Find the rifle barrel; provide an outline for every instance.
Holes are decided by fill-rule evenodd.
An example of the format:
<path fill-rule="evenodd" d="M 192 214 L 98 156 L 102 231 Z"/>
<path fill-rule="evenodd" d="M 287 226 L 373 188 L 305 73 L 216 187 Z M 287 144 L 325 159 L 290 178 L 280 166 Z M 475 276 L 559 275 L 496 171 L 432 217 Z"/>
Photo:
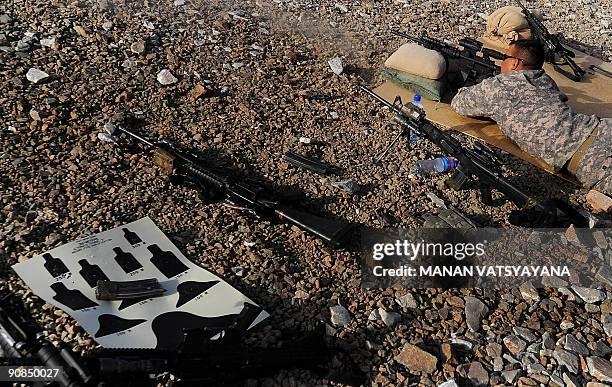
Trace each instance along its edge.
<path fill-rule="evenodd" d="M 143 137 L 140 136 L 135 133 L 128 130 L 118 125 L 117 129 L 126 134 L 136 139 L 141 142 L 153 147 L 157 146 L 152 142 Z"/>
<path fill-rule="evenodd" d="M 371 97 L 376 100 L 383 105 L 387 107 L 397 114 L 401 114 L 402 113 L 400 109 L 395 106 L 387 101 L 383 98 L 367 87 L 363 85 L 358 85 L 359 89 L 363 91 Z"/>

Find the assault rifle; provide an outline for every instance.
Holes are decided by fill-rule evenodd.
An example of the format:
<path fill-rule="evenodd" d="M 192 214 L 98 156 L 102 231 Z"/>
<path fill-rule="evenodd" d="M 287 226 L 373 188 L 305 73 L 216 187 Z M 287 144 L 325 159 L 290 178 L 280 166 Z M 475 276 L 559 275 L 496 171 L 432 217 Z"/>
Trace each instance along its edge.
<path fill-rule="evenodd" d="M 4 357 L 0 357 L 0 365 L 11 369 L 2 368 L 1 380 L 26 381 L 38 381 L 40 385 L 60 387 L 114 386 L 135 387 L 167 385 L 178 386 L 233 385 L 246 379 L 268 376 L 286 368 L 302 368 L 325 373 L 325 377 L 335 377 L 323 366 L 331 359 L 332 351 L 327 347 L 321 329 L 311 332 L 292 342 L 286 342 L 279 348 L 257 350 L 245 347 L 240 341 L 242 334 L 248 327 L 238 319 L 219 339 L 210 340 L 217 331 L 212 332 L 206 328 L 185 330 L 183 343 L 177 351 L 152 349 L 102 349 L 85 356 L 79 356 L 62 342 L 56 347 L 46 340 L 38 324 L 26 310 L 21 300 L 7 291 L 0 299 L 0 344 Z M 350 383 L 358 383 L 356 379 L 348 379 Z M 24 367 L 19 371 L 16 367 Z"/>
<path fill-rule="evenodd" d="M 279 197 L 257 181 L 246 180 L 236 181 L 207 167 L 205 161 L 192 152 L 178 148 L 166 141 L 154 143 L 120 126 L 116 126 L 118 130 L 130 136 L 139 142 L 155 149 L 153 160 L 167 175 L 185 177 L 209 196 L 224 198 L 229 207 L 242 211 L 257 218 L 272 219 L 280 219 L 314 235 L 333 246 L 339 245 L 350 228 L 347 222 L 323 218 L 307 212 L 299 210 L 285 203 Z"/>
<path fill-rule="evenodd" d="M 459 160 L 459 167 L 455 169 L 454 173 L 446 182 L 448 187 L 459 190 L 466 186 L 470 177 L 475 177 L 479 180 L 483 201 L 492 204 L 491 191 L 494 187 L 503 194 L 519 208 L 524 219 L 517 219 L 516 222 L 524 223 L 528 221 L 542 227 L 551 227 L 563 224 L 569 224 L 568 220 L 578 227 L 587 227 L 586 219 L 577 211 L 566 203 L 556 200 L 538 203 L 534 199 L 504 178 L 498 168 L 491 162 L 491 158 L 486 156 L 486 152 L 479 152 L 466 148 L 456 139 L 433 125 L 426 117 L 424 110 L 412 104 L 403 105 L 399 95 L 392 104 L 365 86 L 360 84 L 359 89 L 392 111 L 395 115 L 394 121 L 400 125 L 401 130 L 378 158 L 379 160 L 404 136 L 410 136 L 412 132 L 417 133 L 435 144 L 449 155 Z"/>
<path fill-rule="evenodd" d="M 493 59 L 502 60 L 506 59 L 506 55 L 491 49 L 486 48 L 479 42 L 470 38 L 464 38 L 459 41 L 459 45 L 461 49 L 434 38 L 428 36 L 424 33 L 420 37 L 416 37 L 397 31 L 392 31 L 393 34 L 406 38 L 419 44 L 424 47 L 441 53 L 445 58 L 448 66 L 451 59 L 458 63 L 457 67 L 461 74 L 461 78 L 457 88 L 471 85 L 479 83 L 484 79 L 491 77 L 500 73 L 500 68 Z"/>
<path fill-rule="evenodd" d="M 546 54 L 546 61 L 552 64 L 556 71 L 561 73 L 570 79 L 576 82 L 580 82 L 587 73 L 572 60 L 575 56 L 574 52 L 564 47 L 561 43 L 560 34 L 551 34 L 542 22 L 531 12 L 524 6 L 520 0 L 517 0 L 517 3 L 522 9 L 523 14 L 527 20 L 533 33 L 544 47 Z M 564 65 L 569 66 L 573 74 L 561 68 Z M 558 63 L 559 58 L 563 60 Z"/>

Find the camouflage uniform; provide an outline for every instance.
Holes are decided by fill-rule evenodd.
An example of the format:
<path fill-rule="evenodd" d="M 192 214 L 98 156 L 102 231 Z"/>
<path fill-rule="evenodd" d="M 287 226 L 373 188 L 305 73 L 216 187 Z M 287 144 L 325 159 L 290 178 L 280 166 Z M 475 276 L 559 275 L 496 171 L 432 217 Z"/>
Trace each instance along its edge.
<path fill-rule="evenodd" d="M 597 136 L 582 158 L 576 172 L 577 179 L 587 187 L 591 187 L 608 194 L 612 194 L 612 118 L 600 118 L 579 113 L 574 113 L 566 103 L 567 98 L 558 88 L 554 81 L 542 70 L 525 70 L 510 72 L 486 79 L 477 85 L 460 89 L 450 104 L 457 113 L 468 116 L 488 117 L 496 121 L 502 131 L 524 151 L 546 162 L 558 171 L 563 167 L 592 132 L 597 127 Z"/>

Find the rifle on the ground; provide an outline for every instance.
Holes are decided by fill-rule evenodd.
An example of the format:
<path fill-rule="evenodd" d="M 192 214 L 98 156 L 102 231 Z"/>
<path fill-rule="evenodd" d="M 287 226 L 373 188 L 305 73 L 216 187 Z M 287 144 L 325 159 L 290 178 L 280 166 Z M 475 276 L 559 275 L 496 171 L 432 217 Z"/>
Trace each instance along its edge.
<path fill-rule="evenodd" d="M 506 55 L 491 49 L 486 48 L 479 42 L 470 38 L 464 38 L 459 41 L 459 48 L 423 34 L 419 37 L 415 37 L 398 31 L 392 31 L 393 34 L 406 38 L 421 45 L 426 48 L 439 52 L 445 57 L 447 64 L 447 68 L 451 60 L 457 63 L 457 67 L 461 75 L 457 88 L 471 85 L 479 83 L 484 79 L 499 74 L 501 70 L 494 60 L 504 60 Z"/>
<path fill-rule="evenodd" d="M 551 34 L 543 23 L 531 12 L 524 6 L 520 0 L 517 0 L 517 4 L 522 8 L 523 14 L 527 20 L 533 33 L 544 47 L 546 54 L 546 61 L 552 64 L 556 71 L 561 73 L 573 81 L 580 82 L 587 72 L 577 65 L 573 60 L 575 53 L 561 44 L 560 34 Z M 573 75 L 559 66 L 569 65 L 573 73 Z M 563 60 L 558 63 L 559 58 Z"/>
<path fill-rule="evenodd" d="M 270 219 L 278 219 L 296 226 L 320 238 L 327 243 L 333 246 L 338 246 L 351 228 L 348 222 L 324 218 L 305 211 L 301 211 L 286 203 L 258 181 L 232 179 L 225 174 L 219 173 L 207 167 L 205 162 L 197 155 L 192 152 L 178 148 L 168 142 L 152 142 L 118 125 L 117 130 L 130 136 L 139 142 L 155 149 L 154 161 L 167 175 L 178 175 L 184 177 L 193 182 L 204 192 L 211 196 L 224 198 L 229 207 L 245 212 L 257 218 Z"/>
<path fill-rule="evenodd" d="M 575 226 L 582 227 L 586 226 L 586 219 L 570 206 L 562 201 L 554 200 L 538 204 L 534 199 L 504 178 L 499 169 L 487 154 L 487 152 L 480 152 L 466 148 L 457 140 L 449 134 L 436 127 L 426 119 L 424 110 L 412 104 L 402 104 L 400 96 L 396 97 L 394 104 L 390 103 L 367 87 L 360 85 L 361 90 L 395 113 L 394 121 L 401 125 L 401 130 L 378 158 L 379 160 L 404 136 L 410 136 L 412 132 L 417 133 L 435 144 L 446 153 L 459 161 L 459 167 L 455 169 L 453 175 L 446 181 L 446 185 L 457 190 L 464 188 L 468 182 L 470 177 L 475 177 L 479 180 L 483 201 L 487 204 L 492 203 L 491 191 L 494 187 L 503 194 L 519 208 L 525 216 L 530 215 L 532 221 L 540 226 L 552 227 L 560 224 L 568 218 Z M 528 219 L 520 219 L 521 222 Z"/>
<path fill-rule="evenodd" d="M 97 350 L 86 356 L 80 356 L 62 342 L 56 347 L 46 340 L 39 325 L 26 310 L 22 301 L 8 291 L 0 297 L 0 346 L 4 355 L 0 359 L 0 381 L 38 381 L 39 385 L 64 387 L 111 386 L 141 387 L 167 384 L 175 386 L 232 385 L 249 378 L 258 378 L 272 375 L 281 369 L 303 368 L 333 376 L 325 366 L 331 358 L 332 352 L 326 345 L 322 330 L 309 332 L 292 342 L 285 342 L 280 348 L 260 349 L 248 348 L 240 343 L 243 334 L 252 318 L 238 319 L 232 327 L 222 330 L 219 338 L 212 340 L 219 330 L 195 329 L 185 330 L 183 344 L 176 350 L 140 349 L 109 349 Z M 19 372 L 16 367 L 23 367 Z"/>

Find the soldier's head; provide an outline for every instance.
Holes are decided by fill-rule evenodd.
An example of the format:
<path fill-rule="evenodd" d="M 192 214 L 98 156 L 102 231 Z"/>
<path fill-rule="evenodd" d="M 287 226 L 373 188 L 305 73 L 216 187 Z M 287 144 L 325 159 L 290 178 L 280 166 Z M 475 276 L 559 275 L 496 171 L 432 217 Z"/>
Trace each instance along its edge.
<path fill-rule="evenodd" d="M 501 64 L 501 72 L 506 73 L 510 71 L 528 70 L 541 69 L 545 59 L 545 54 L 543 46 L 539 42 L 531 40 L 519 40 L 510 45 L 509 49 L 506 52 L 507 57 Z"/>

